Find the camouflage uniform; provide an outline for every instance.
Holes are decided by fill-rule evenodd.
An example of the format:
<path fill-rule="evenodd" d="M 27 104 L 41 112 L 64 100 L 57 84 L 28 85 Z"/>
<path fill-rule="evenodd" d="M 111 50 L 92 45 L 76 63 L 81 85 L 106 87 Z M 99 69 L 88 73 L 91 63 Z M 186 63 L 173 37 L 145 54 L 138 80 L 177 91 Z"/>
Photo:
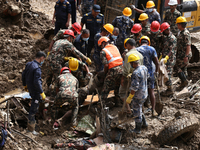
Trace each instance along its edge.
<path fill-rule="evenodd" d="M 82 10 L 82 15 L 83 15 L 92 11 L 92 8 L 94 4 L 94 0 L 82 0 L 81 5 L 82 8 L 81 12 Z"/>
<path fill-rule="evenodd" d="M 65 37 L 63 36 L 64 32 L 68 29 L 60 29 L 56 35 L 54 36 L 53 41 L 56 41 L 60 39 L 63 39 Z"/>
<path fill-rule="evenodd" d="M 114 27 L 120 28 L 119 29 L 119 34 L 116 41 L 116 45 L 118 48 L 121 54 L 123 54 L 125 48 L 124 47 L 124 40 L 129 37 L 130 37 L 131 30 L 133 26 L 134 22 L 130 18 L 126 19 L 122 16 L 117 16 L 113 21 L 112 23 Z"/>
<path fill-rule="evenodd" d="M 148 77 L 148 70 L 145 66 L 141 65 L 142 66 L 139 66 L 133 71 L 131 79 L 131 83 L 130 90 L 136 91 L 132 101 L 133 112 L 133 116 L 137 116 L 139 117 L 135 118 L 135 122 L 142 122 L 142 106 L 146 99 L 148 95 L 147 79 Z"/>
<path fill-rule="evenodd" d="M 49 69 L 48 72 L 46 80 L 47 85 L 50 86 L 51 82 L 52 82 L 52 78 L 56 79 L 59 76 L 60 72 L 61 69 L 64 64 L 64 57 L 68 57 L 71 56 L 71 53 L 77 57 L 77 58 L 81 58 L 84 62 L 88 58 L 79 51 L 66 39 L 62 39 L 55 42 L 51 51 L 47 59 L 47 65 Z"/>
<path fill-rule="evenodd" d="M 89 78 L 86 77 L 88 76 L 84 77 L 83 72 L 84 71 L 86 71 L 85 66 L 87 65 L 85 63 L 78 60 L 79 66 L 78 70 L 74 71 L 71 71 L 72 74 L 78 79 L 80 86 L 81 87 L 86 86 L 89 81 Z M 67 61 L 64 65 L 64 66 L 69 67 L 69 63 Z"/>
<path fill-rule="evenodd" d="M 51 112 L 55 112 L 57 113 L 53 115 L 57 118 L 56 114 L 58 113 L 56 112 L 62 110 L 62 109 L 66 112 L 67 110 L 72 109 L 73 109 L 73 115 L 72 120 L 73 122 L 76 118 L 78 114 L 78 107 L 79 109 L 78 100 L 78 95 L 77 91 L 79 84 L 77 79 L 69 72 L 68 73 L 64 73 L 58 76 L 56 83 L 56 87 L 55 88 L 59 89 L 58 94 L 57 92 L 56 98 L 54 104 L 52 108 L 53 111 Z M 63 104 L 65 103 L 68 102 L 67 109 L 64 105 L 65 108 L 63 109 Z"/>
<path fill-rule="evenodd" d="M 161 44 L 159 43 L 162 43 L 162 35 L 159 30 L 157 33 L 150 32 L 152 33 L 148 35 L 150 36 L 148 36 L 150 39 L 151 46 L 154 47 L 158 55 L 159 58 L 161 51 Z"/>
<path fill-rule="evenodd" d="M 108 71 L 105 78 L 103 88 L 101 93 L 101 97 L 102 101 L 106 102 L 104 101 L 106 100 L 108 95 L 111 90 L 114 90 L 115 97 L 119 97 L 118 92 L 119 94 L 119 88 L 122 75 L 123 69 L 122 71 L 122 66 L 120 65 L 121 66 L 117 66 L 110 69 Z M 106 53 L 103 51 L 101 51 L 100 56 L 101 59 L 103 64 L 108 64 L 107 58 L 106 57 Z"/>
<path fill-rule="evenodd" d="M 142 33 L 144 36 L 148 36 L 150 33 L 150 24 L 149 23 L 145 24 L 147 25 L 143 27 L 141 23 L 140 23 L 142 27 Z"/>
<path fill-rule="evenodd" d="M 181 16 L 181 14 L 176 8 L 175 11 L 172 13 L 170 9 L 166 11 L 165 15 L 164 22 L 168 22 L 170 26 L 171 31 L 176 37 L 178 33 L 178 31 L 179 31 L 176 23 L 176 19 Z"/>
<path fill-rule="evenodd" d="M 139 40 L 140 42 L 140 38 L 144 35 L 141 33 L 138 37 L 134 36 L 134 34 L 129 37 L 133 39 L 134 39 L 136 43 L 136 47 L 139 47 L 140 45 Z"/>
<path fill-rule="evenodd" d="M 188 56 L 186 56 L 186 52 L 187 46 L 190 46 L 191 44 L 191 36 L 188 30 L 186 28 L 178 34 L 177 39 L 177 52 L 176 59 L 177 57 L 176 64 L 176 68 L 178 72 L 181 72 L 181 70 L 183 71 L 186 76 L 187 76 L 187 65 L 189 64 L 189 60 L 190 60 L 192 56 L 192 52 L 190 50 L 190 54 L 189 52 Z M 189 57 L 188 58 L 188 60 L 185 64 L 184 59 L 185 57 Z"/>
<path fill-rule="evenodd" d="M 177 40 L 176 38 L 172 33 L 171 31 L 170 34 L 167 36 L 163 36 L 162 54 L 163 58 L 164 57 L 171 51 L 172 53 L 168 60 L 166 64 L 167 68 L 167 72 L 168 72 L 169 79 L 166 83 L 167 86 L 171 86 L 172 85 L 171 81 L 171 77 L 173 72 L 173 68 L 176 62 L 176 58 L 177 46 Z"/>

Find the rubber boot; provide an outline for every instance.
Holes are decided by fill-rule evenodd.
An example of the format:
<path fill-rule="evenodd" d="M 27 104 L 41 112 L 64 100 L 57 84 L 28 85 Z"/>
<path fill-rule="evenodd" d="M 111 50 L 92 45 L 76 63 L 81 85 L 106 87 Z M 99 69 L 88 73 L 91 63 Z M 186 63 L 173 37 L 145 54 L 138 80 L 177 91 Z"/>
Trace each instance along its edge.
<path fill-rule="evenodd" d="M 179 72 L 178 75 L 181 80 L 181 83 L 180 88 L 183 88 L 188 85 L 188 82 L 186 77 L 184 73 L 185 72 Z"/>
<path fill-rule="evenodd" d="M 135 132 L 136 134 L 140 134 L 141 133 L 142 123 L 143 122 L 136 122 L 135 125 L 136 126 L 134 130 L 132 131 Z"/>
<path fill-rule="evenodd" d="M 142 126 L 143 128 L 147 128 L 148 126 L 147 121 L 146 123 L 146 119 L 143 113 L 142 118 Z"/>
<path fill-rule="evenodd" d="M 167 90 L 161 93 L 162 96 L 169 96 L 174 94 L 174 92 L 172 88 L 172 86 L 168 86 Z"/>

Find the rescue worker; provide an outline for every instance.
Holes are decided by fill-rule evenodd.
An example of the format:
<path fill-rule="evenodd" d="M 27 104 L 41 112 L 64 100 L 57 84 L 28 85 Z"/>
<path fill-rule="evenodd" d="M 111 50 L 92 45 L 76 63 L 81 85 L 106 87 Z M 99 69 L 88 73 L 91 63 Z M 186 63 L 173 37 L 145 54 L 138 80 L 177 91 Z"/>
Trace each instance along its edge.
<path fill-rule="evenodd" d="M 134 39 L 136 43 L 136 47 L 139 47 L 140 46 L 139 42 L 141 37 L 143 36 L 142 31 L 142 26 L 140 24 L 136 23 L 135 25 L 134 23 L 132 30 L 131 28 L 131 33 L 132 33 L 134 34 L 129 37 L 133 39 Z"/>
<path fill-rule="evenodd" d="M 59 0 L 56 2 L 55 9 L 53 16 L 52 23 L 56 25 L 55 26 L 54 35 L 56 35 L 59 30 L 62 29 L 68 29 L 69 25 L 69 21 L 71 16 L 71 7 L 70 3 L 66 0 Z M 56 17 L 56 21 L 55 23 L 55 19 Z"/>
<path fill-rule="evenodd" d="M 89 40 L 90 35 L 90 31 L 88 29 L 84 29 L 81 34 L 78 35 L 75 40 L 74 43 L 73 43 L 77 50 L 78 49 L 82 54 L 87 55 L 88 40 Z"/>
<path fill-rule="evenodd" d="M 45 93 L 44 93 L 42 88 L 41 69 L 41 65 L 43 64 L 46 57 L 46 55 L 44 52 L 40 51 L 38 52 L 37 52 L 35 60 L 32 61 L 27 63 L 25 69 L 22 74 L 22 80 L 25 91 L 28 91 L 32 99 L 28 117 L 28 123 L 27 128 L 28 126 L 28 131 L 32 132 L 33 134 L 37 134 L 37 132 L 35 130 L 36 121 L 35 120 L 35 114 L 37 113 L 39 106 L 39 105 L 42 101 L 41 100 L 45 101 L 46 97 Z"/>
<path fill-rule="evenodd" d="M 151 24 L 150 28 L 151 32 L 150 31 L 149 37 L 151 42 L 151 46 L 155 48 L 156 51 L 158 56 L 160 56 L 161 50 L 161 44 L 163 40 L 162 37 L 162 35 L 159 29 L 160 29 L 160 23 L 157 21 L 153 21 Z"/>
<path fill-rule="evenodd" d="M 133 27 L 134 22 L 128 17 L 132 15 L 132 10 L 128 7 L 127 7 L 125 8 L 124 9 L 122 13 L 124 14 L 122 16 L 118 16 L 114 19 L 112 23 L 114 27 L 120 28 L 119 29 L 119 34 L 116 41 L 116 45 L 118 48 L 120 52 L 120 54 L 124 54 L 123 53 L 125 49 L 124 48 L 124 40 L 129 37 L 130 37 L 132 27 Z"/>
<path fill-rule="evenodd" d="M 94 36 L 98 33 L 99 33 L 104 24 L 104 14 L 103 16 L 100 12 L 100 6 L 95 4 L 93 7 L 92 12 L 86 14 L 82 17 L 81 22 L 81 26 L 83 27 L 85 23 L 87 29 L 91 30 L 90 31 L 90 37 L 88 43 L 87 55 L 89 58 L 92 49 L 94 46 Z"/>
<path fill-rule="evenodd" d="M 71 74 L 71 70 L 67 67 L 63 67 L 60 72 L 60 74 L 57 79 L 56 82 L 56 91 L 57 93 L 54 104 L 52 108 L 53 116 L 55 120 L 57 117 L 58 112 L 64 111 L 63 116 L 57 120 L 56 120 L 54 124 L 54 128 L 57 127 L 61 126 L 62 123 L 66 117 L 68 117 L 72 112 L 72 118 L 71 120 L 72 126 L 76 126 L 77 124 L 77 118 L 79 107 L 78 99 L 78 95 L 77 90 L 79 86 L 79 83 L 77 79 Z M 65 104 L 67 101 L 68 105 L 66 106 Z"/>
<path fill-rule="evenodd" d="M 172 33 L 170 30 L 170 26 L 167 22 L 163 22 L 165 23 L 162 23 L 160 29 L 161 29 L 161 33 L 164 35 L 162 41 L 163 39 L 162 50 L 162 56 L 164 60 L 164 63 L 166 63 L 166 68 L 168 73 L 169 79 L 165 84 L 166 84 L 167 88 L 167 90 L 162 93 L 160 93 L 164 96 L 169 96 L 173 94 L 172 83 L 171 79 L 173 74 L 173 69 L 176 62 L 177 43 L 177 39 L 176 38 Z"/>
<path fill-rule="evenodd" d="M 116 45 L 116 40 L 119 34 L 119 29 L 116 27 L 114 27 L 113 34 L 110 34 L 109 37 L 110 40 L 113 45 Z"/>
<path fill-rule="evenodd" d="M 52 82 L 52 78 L 56 79 L 59 75 L 61 69 L 64 64 L 64 57 L 68 57 L 72 55 L 71 54 L 75 55 L 76 57 L 85 61 L 86 61 L 90 66 L 91 62 L 90 58 L 89 58 L 84 55 L 73 46 L 72 42 L 75 37 L 73 31 L 68 29 L 68 30 L 65 31 L 64 36 L 65 39 L 62 39 L 55 42 L 51 51 L 47 59 L 47 67 L 49 68 L 48 73 L 46 80 L 47 86 L 49 87 Z"/>
<path fill-rule="evenodd" d="M 142 30 L 142 35 L 148 36 L 150 33 L 150 25 L 148 21 L 148 15 L 146 13 L 142 13 L 142 15 L 141 13 L 138 20 L 141 22 Z"/>
<path fill-rule="evenodd" d="M 129 81 L 130 83 L 129 77 L 130 79 L 129 75 L 133 73 L 133 69 L 128 61 L 129 56 L 133 54 L 139 55 L 137 56 L 141 59 L 138 60 L 141 66 L 143 63 L 143 58 L 142 54 L 137 51 L 135 47 L 136 47 L 136 43 L 134 39 L 130 38 L 127 38 L 124 43 L 125 48 L 128 50 L 128 51 L 125 56 L 123 66 L 123 71 L 122 75 L 121 82 L 119 90 L 119 95 L 122 100 L 125 101 L 126 95 L 127 97 L 126 92 L 129 88 L 130 87 L 127 87 Z M 129 113 L 131 113 L 131 111 L 129 105 L 125 106 L 128 108 Z"/>
<path fill-rule="evenodd" d="M 60 29 L 56 35 L 54 37 L 50 44 L 48 54 L 49 56 L 49 52 L 51 51 L 53 45 L 57 40 L 65 38 L 63 36 L 64 32 L 68 29 Z M 81 25 L 79 23 L 75 22 L 74 25 L 73 23 L 71 28 L 70 28 L 74 33 L 74 35 L 80 34 L 82 29 Z"/>
<path fill-rule="evenodd" d="M 155 8 L 155 3 L 154 2 L 150 0 L 150 2 L 149 0 L 146 4 L 146 10 L 141 10 L 135 7 L 135 5 L 132 5 L 132 7 L 136 12 L 141 13 L 146 13 L 148 15 L 149 19 L 148 20 L 150 24 L 154 21 L 158 21 L 160 24 L 161 20 L 160 15 Z"/>
<path fill-rule="evenodd" d="M 102 49 L 100 55 L 100 57 L 104 66 L 104 72 L 106 76 L 104 82 L 103 88 L 101 94 L 101 100 L 102 100 L 104 104 L 106 100 L 108 95 L 111 90 L 114 90 L 115 98 L 118 99 L 119 99 L 119 94 L 118 96 L 119 90 L 119 89 L 122 73 L 122 58 L 119 51 L 115 45 L 109 44 L 110 39 L 104 36 L 99 39 L 98 44 Z"/>
<path fill-rule="evenodd" d="M 128 58 L 128 63 L 135 69 L 132 74 L 131 79 L 130 93 L 126 100 L 126 103 L 129 104 L 132 102 L 133 114 L 134 117 L 136 117 L 135 120 L 135 129 L 132 131 L 140 135 L 142 126 L 145 127 L 149 126 L 148 125 L 145 118 L 144 114 L 142 112 L 142 107 L 144 102 L 145 102 L 148 95 L 147 86 L 148 70 L 144 65 L 140 65 L 140 61 L 139 63 L 140 57 L 136 54 L 130 54 Z"/>
<path fill-rule="evenodd" d="M 91 76 L 92 76 L 92 73 L 90 73 L 89 69 L 86 64 L 82 62 L 75 58 L 71 57 L 65 57 L 65 60 L 69 59 L 67 60 L 69 61 L 65 63 L 64 66 L 69 67 L 69 70 L 70 68 L 72 74 L 77 78 L 79 82 L 79 86 L 82 87 L 87 85 Z M 86 71 L 87 74 L 85 78 L 83 72 L 84 71 Z"/>
<path fill-rule="evenodd" d="M 143 36 L 140 40 L 141 47 L 135 48 L 142 54 L 144 58 L 143 60 L 143 64 L 147 67 L 150 78 L 148 80 L 148 94 L 149 94 L 152 107 L 152 116 L 156 116 L 158 115 L 155 110 L 155 102 L 154 87 L 155 77 L 158 77 L 158 69 L 159 65 L 156 50 L 151 46 L 150 45 L 150 40 L 147 36 Z M 155 73 L 154 70 L 154 63 L 156 67 Z"/>
<path fill-rule="evenodd" d="M 94 52 L 93 57 L 96 68 L 96 72 L 102 71 L 104 67 L 101 61 L 100 56 L 101 47 L 99 46 L 98 45 L 98 40 L 103 36 L 108 36 L 109 34 L 113 34 L 114 27 L 112 26 L 114 25 L 107 23 L 109 24 L 105 24 L 102 29 L 101 32 L 96 34 L 94 38 Z"/>
<path fill-rule="evenodd" d="M 186 29 L 187 21 L 185 17 L 181 16 L 179 17 L 178 17 L 176 21 L 179 32 L 177 38 L 177 45 L 176 66 L 176 70 L 178 73 L 179 78 L 181 79 L 181 83 L 180 88 L 186 87 L 188 83 L 187 78 L 187 67 L 192 56 L 191 47 L 191 37 L 190 32 Z"/>
<path fill-rule="evenodd" d="M 71 6 L 71 24 L 75 23 L 76 21 L 76 0 L 68 0 Z"/>
<path fill-rule="evenodd" d="M 79 0 L 79 7 L 78 5 L 80 11 L 80 4 L 81 6 L 81 10 L 82 16 L 86 14 L 87 13 L 91 12 L 92 10 L 93 5 L 96 4 L 96 0 Z"/>
<path fill-rule="evenodd" d="M 177 0 L 170 0 L 168 4 L 170 7 L 170 9 L 166 10 L 165 15 L 164 22 L 168 22 L 170 26 L 170 29 L 173 34 L 173 35 L 177 36 L 178 32 L 179 31 L 176 23 L 176 19 L 181 16 L 181 14 L 176 8 L 178 3 Z"/>

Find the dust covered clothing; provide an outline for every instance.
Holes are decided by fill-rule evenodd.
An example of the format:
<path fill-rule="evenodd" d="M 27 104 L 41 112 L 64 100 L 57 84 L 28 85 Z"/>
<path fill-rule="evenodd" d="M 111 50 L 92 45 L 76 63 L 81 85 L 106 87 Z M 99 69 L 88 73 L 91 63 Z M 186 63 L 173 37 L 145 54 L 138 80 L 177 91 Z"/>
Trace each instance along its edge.
<path fill-rule="evenodd" d="M 139 40 L 140 42 L 140 40 L 143 35 L 142 32 L 139 36 L 131 35 L 130 38 L 134 39 L 136 43 L 136 47 L 139 47 L 140 45 Z"/>
<path fill-rule="evenodd" d="M 144 26 L 143 27 L 141 23 L 140 23 L 142 27 L 142 32 L 141 30 L 142 34 L 142 35 L 147 36 L 150 34 L 150 24 L 148 23 Z"/>
<path fill-rule="evenodd" d="M 84 55 L 74 47 L 72 43 L 71 43 L 66 39 L 63 39 L 56 41 L 53 46 L 47 59 L 47 65 L 49 68 L 47 78 L 47 85 L 50 86 L 53 75 L 55 79 L 57 78 L 60 73 L 60 71 L 62 67 L 64 64 L 64 57 L 68 57 L 72 54 L 78 58 L 80 58 L 84 61 L 86 61 L 87 57 Z"/>
<path fill-rule="evenodd" d="M 147 79 L 148 77 L 148 70 L 145 66 L 141 65 L 136 68 L 135 69 L 132 74 L 131 79 L 131 83 L 130 90 L 136 91 L 132 101 L 133 112 L 133 116 L 138 116 L 135 120 L 135 122 L 142 122 L 142 106 L 146 99 L 148 95 Z"/>
<path fill-rule="evenodd" d="M 143 45 L 141 46 L 137 48 L 136 48 L 138 52 L 140 52 L 143 56 L 144 57 L 143 60 L 143 65 L 147 67 L 150 78 L 148 80 L 148 88 L 149 88 L 153 89 L 154 87 L 155 78 L 154 77 L 154 68 L 153 63 L 154 65 L 153 60 L 156 56 L 157 58 L 157 55 L 156 50 L 151 46 Z"/>
<path fill-rule="evenodd" d="M 157 33 L 149 32 L 151 33 L 147 36 L 150 38 L 151 46 L 154 47 L 156 51 L 158 56 L 160 56 L 161 51 L 162 49 L 161 44 L 163 40 L 162 37 L 162 33 L 161 35 L 160 31 L 156 32 Z"/>
<path fill-rule="evenodd" d="M 104 102 L 107 99 L 108 95 L 111 90 L 114 90 L 114 93 L 116 97 L 118 96 L 121 79 L 123 70 L 122 69 L 122 65 L 121 65 L 114 67 L 108 70 L 108 71 L 105 78 L 103 88 L 101 93 L 101 97 Z M 103 51 L 101 51 L 100 56 L 101 59 L 103 64 L 104 65 L 108 64 L 107 58 L 106 57 L 106 53 Z"/>
<path fill-rule="evenodd" d="M 185 28 L 182 32 L 181 30 L 177 37 L 177 53 L 176 57 L 177 59 L 176 63 L 177 71 L 181 71 L 180 70 L 184 71 L 184 72 L 187 77 L 187 65 L 189 64 L 189 60 L 190 60 L 192 56 L 192 52 L 190 50 L 190 54 L 189 52 L 188 56 L 186 56 L 186 52 L 187 46 L 190 46 L 191 44 L 191 36 L 188 30 Z M 188 60 L 185 64 L 184 59 L 186 57 L 188 57 Z"/>
<path fill-rule="evenodd" d="M 164 22 L 168 22 L 169 26 L 170 24 L 170 29 L 172 33 L 176 36 L 177 36 L 178 32 L 179 31 L 176 23 L 176 19 L 181 16 L 181 14 L 176 8 L 175 11 L 172 13 L 170 9 L 168 9 L 165 14 Z"/>
<path fill-rule="evenodd" d="M 172 33 L 171 31 L 170 34 L 167 36 L 163 36 L 162 54 L 163 58 L 165 58 L 171 50 L 172 53 L 168 60 L 166 64 L 167 68 L 166 67 L 168 74 L 169 78 L 169 82 L 168 80 L 166 84 L 168 86 L 172 84 L 171 81 L 171 77 L 173 73 L 173 68 L 176 62 L 177 45 L 177 40 L 176 38 Z"/>

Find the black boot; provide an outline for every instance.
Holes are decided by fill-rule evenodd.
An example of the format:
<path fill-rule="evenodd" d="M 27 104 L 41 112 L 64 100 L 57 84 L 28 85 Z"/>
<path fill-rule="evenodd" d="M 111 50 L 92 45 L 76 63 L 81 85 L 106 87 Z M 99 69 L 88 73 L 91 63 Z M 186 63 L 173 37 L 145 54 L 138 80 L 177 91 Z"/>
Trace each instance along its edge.
<path fill-rule="evenodd" d="M 185 72 L 179 72 L 178 75 L 181 80 L 181 83 L 180 88 L 183 88 L 188 85 L 188 82 L 186 77 L 184 73 Z"/>
<path fill-rule="evenodd" d="M 142 116 L 142 126 L 143 128 L 147 128 L 148 126 L 148 125 L 145 118 L 144 113 Z"/>
<path fill-rule="evenodd" d="M 140 134 L 141 132 L 142 122 L 136 122 L 135 125 L 136 126 L 134 130 L 132 131 L 135 132 L 136 134 Z"/>

